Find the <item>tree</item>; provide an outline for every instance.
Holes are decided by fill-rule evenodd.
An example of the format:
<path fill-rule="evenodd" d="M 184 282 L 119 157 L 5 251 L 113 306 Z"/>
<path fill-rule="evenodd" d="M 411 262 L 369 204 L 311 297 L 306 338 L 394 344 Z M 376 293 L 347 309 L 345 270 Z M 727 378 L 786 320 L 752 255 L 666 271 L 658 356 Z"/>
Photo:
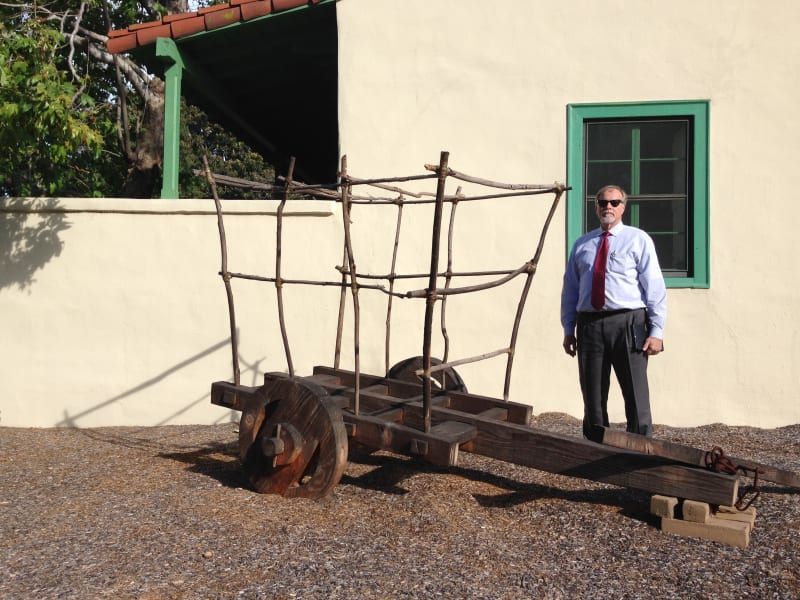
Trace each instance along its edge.
<path fill-rule="evenodd" d="M 51 195 L 68 191 L 87 193 L 96 188 L 100 192 L 106 185 L 97 179 L 102 176 L 102 170 L 92 172 L 86 166 L 98 159 L 103 147 L 103 133 L 106 121 L 103 117 L 103 107 L 95 104 L 82 87 L 72 82 L 59 55 L 61 37 L 58 31 L 34 18 L 28 18 L 18 23 L 16 31 L 9 31 L 7 24 L 0 24 L 0 134 L 0 191 L 4 195 Z"/>
<path fill-rule="evenodd" d="M 40 195 L 153 197 L 159 194 L 162 166 L 164 83 L 128 56 L 111 55 L 105 49 L 106 31 L 156 19 L 164 15 L 188 11 L 187 0 L 67 0 L 52 0 L 42 5 L 36 0 L 16 4 L 0 3 L 0 143 L 4 151 L 0 157 L 0 196 Z M 202 153 L 208 153 L 214 170 L 241 177 L 270 171 L 263 159 L 211 123 L 199 109 L 186 112 L 183 125 L 186 130 L 214 135 L 182 144 L 182 164 L 190 171 L 189 165 L 200 166 Z M 181 178 L 181 196 L 208 195 L 184 174 Z"/>
<path fill-rule="evenodd" d="M 181 197 L 197 198 L 208 197 L 210 192 L 206 181 L 194 175 L 194 170 L 202 167 L 202 156 L 207 156 L 210 168 L 214 173 L 218 173 L 262 183 L 274 183 L 274 168 L 266 163 L 261 155 L 254 152 L 246 145 L 222 127 L 210 121 L 202 110 L 194 106 L 188 106 L 184 103 L 182 107 L 179 184 Z M 265 192 L 252 192 L 223 186 L 218 189 L 221 198 L 257 198 L 266 196 Z"/>

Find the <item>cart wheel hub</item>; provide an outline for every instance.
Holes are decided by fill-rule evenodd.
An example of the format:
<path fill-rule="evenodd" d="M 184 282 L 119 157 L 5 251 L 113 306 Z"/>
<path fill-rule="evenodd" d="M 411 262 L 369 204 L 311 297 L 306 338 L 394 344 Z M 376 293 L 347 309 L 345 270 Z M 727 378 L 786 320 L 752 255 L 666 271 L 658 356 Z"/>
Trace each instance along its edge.
<path fill-rule="evenodd" d="M 274 457 L 274 466 L 292 464 L 298 457 L 303 447 L 304 441 L 302 436 L 298 430 L 289 423 L 284 422 L 279 424 L 275 427 L 274 435 L 270 437 L 265 436 L 261 438 L 261 443 L 262 451 L 266 457 Z"/>

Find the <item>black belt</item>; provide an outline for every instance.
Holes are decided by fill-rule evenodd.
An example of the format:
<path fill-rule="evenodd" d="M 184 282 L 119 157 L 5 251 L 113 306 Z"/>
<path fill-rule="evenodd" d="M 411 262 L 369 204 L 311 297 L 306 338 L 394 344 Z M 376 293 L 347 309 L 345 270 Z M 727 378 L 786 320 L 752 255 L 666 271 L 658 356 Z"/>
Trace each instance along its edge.
<path fill-rule="evenodd" d="M 617 315 L 636 311 L 640 310 L 644 310 L 643 306 L 642 308 L 630 309 L 622 309 L 605 311 L 587 312 L 579 312 L 576 318 L 580 321 L 590 321 Z"/>

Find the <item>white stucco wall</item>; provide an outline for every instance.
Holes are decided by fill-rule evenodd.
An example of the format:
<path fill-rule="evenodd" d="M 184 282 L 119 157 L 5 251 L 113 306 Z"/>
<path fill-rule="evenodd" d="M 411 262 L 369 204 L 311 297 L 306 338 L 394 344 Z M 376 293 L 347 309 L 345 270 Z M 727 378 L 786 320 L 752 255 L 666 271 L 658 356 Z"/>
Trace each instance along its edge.
<path fill-rule="evenodd" d="M 0 276 L 1 379 L 0 426 L 74 426 L 209 423 L 239 417 L 209 403 L 210 382 L 232 378 L 229 320 L 224 286 L 219 276 L 221 250 L 212 200 L 16 199 L 3 201 L 1 219 L 3 266 Z M 258 384 L 264 371 L 287 370 L 276 317 L 274 284 L 237 281 L 233 283 L 241 341 L 240 356 L 243 383 Z M 341 259 L 340 220 L 329 202 L 293 202 L 285 220 L 284 276 L 296 271 L 299 262 L 308 278 L 327 278 Z M 225 201 L 230 271 L 270 276 L 274 273 L 275 202 Z M 297 368 L 309 373 L 312 359 L 330 364 L 335 334 L 335 309 L 329 314 L 315 309 L 332 291 L 286 289 L 287 321 Z M 306 262 L 311 240 L 327 261 Z M 318 348 L 325 348 L 324 362 Z M 325 331 L 312 336 L 308 331 Z"/>
<path fill-rule="evenodd" d="M 800 58 L 800 3 L 784 0 L 764 5 L 747 0 L 672 3 L 572 0 L 548 3 L 513 0 L 491 3 L 468 0 L 342 0 L 337 4 L 340 30 L 340 140 L 352 174 L 362 177 L 419 173 L 448 149 L 452 168 L 481 177 L 516 183 L 546 183 L 566 178 L 566 106 L 571 103 L 706 99 L 710 101 L 711 289 L 670 289 L 666 352 L 652 360 L 650 372 L 655 422 L 689 426 L 713 422 L 771 427 L 800 422 L 800 337 L 798 322 L 800 266 L 793 258 L 793 195 L 790 187 L 800 130 L 794 107 Z M 237 417 L 207 402 L 210 382 L 230 378 L 229 330 L 215 218 L 210 200 L 59 199 L 2 201 L 0 240 L 1 426 L 142 425 L 215 422 Z M 511 391 L 513 400 L 534 404 L 534 412 L 563 411 L 579 417 L 582 410 L 575 362 L 562 352 L 557 302 L 566 255 L 564 206 L 556 214 L 524 317 Z M 459 206 L 455 269 L 514 267 L 532 255 L 546 207 L 543 200 Z M 341 216 L 336 206 L 313 204 L 286 219 L 284 276 L 331 280 L 341 259 Z M 269 284 L 235 281 L 244 383 L 258 383 L 262 372 L 287 369 L 275 315 L 275 288 Z M 332 365 L 338 292 L 333 288 L 286 287 L 287 321 L 297 373 L 306 375 L 314 364 Z M 520 286 L 503 290 L 450 302 L 447 322 L 454 360 L 506 345 Z M 271 275 L 274 269 L 274 203 L 226 202 L 231 271 Z M 393 209 L 356 207 L 353 216 L 357 263 L 360 272 L 387 273 L 394 226 Z M 384 296 L 362 292 L 362 371 L 382 372 Z M 421 353 L 423 302 L 401 301 L 395 304 L 392 361 Z M 426 270 L 430 231 L 425 210 L 412 217 L 405 220 L 399 271 Z M 458 368 L 472 392 L 501 396 L 503 359 L 493 359 L 480 365 Z M 610 400 L 613 421 L 625 420 L 617 394 Z M 351 366 L 352 340 L 346 335 L 343 367 Z"/>
<path fill-rule="evenodd" d="M 450 0 L 343 0 L 339 3 L 340 51 L 340 121 L 342 150 L 363 174 L 419 169 L 422 162 L 435 162 L 441 148 L 450 151 L 452 168 L 496 179 L 533 182 L 564 180 L 566 171 L 566 110 L 569 103 L 710 100 L 710 289 L 670 289 L 665 353 L 650 362 L 653 414 L 658 423 L 693 425 L 712 422 L 774 426 L 800 421 L 800 336 L 798 324 L 800 265 L 794 258 L 794 195 L 791 183 L 799 153 L 800 123 L 793 105 L 800 87 L 796 75 L 800 59 L 800 3 L 780 0 L 765 6 L 750 0 L 651 2 L 564 0 L 557 2 Z M 559 212 L 536 282 L 532 307 L 525 321 L 525 342 L 518 353 L 511 399 L 533 403 L 535 412 L 560 411 L 581 415 L 576 364 L 562 352 L 557 308 L 565 256 L 564 209 Z M 495 240 L 530 235 L 530 230 L 508 216 L 484 223 L 482 241 L 490 254 Z M 619 395 L 611 399 L 612 420 L 625 420 Z M 481 374 L 467 380 L 471 389 L 488 389 L 490 381 Z"/>

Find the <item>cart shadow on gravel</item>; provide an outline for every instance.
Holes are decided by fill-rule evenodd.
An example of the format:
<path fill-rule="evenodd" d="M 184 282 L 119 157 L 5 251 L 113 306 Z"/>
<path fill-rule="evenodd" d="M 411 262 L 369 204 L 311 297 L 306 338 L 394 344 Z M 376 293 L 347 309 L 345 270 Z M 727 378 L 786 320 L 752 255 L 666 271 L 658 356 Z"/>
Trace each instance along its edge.
<path fill-rule="evenodd" d="M 471 493 L 476 502 L 484 508 L 510 508 L 530 502 L 546 500 L 557 500 L 617 507 L 620 514 L 644 522 L 654 522 L 649 512 L 649 495 L 640 491 L 613 487 L 597 489 L 565 489 L 534 483 L 522 482 L 506 476 L 465 466 L 442 467 L 417 459 L 384 452 L 373 453 L 361 448 L 351 448 L 348 457 L 349 467 L 340 480 L 340 485 L 347 485 L 387 495 L 404 495 L 412 492 L 401 484 L 405 481 L 420 475 L 453 475 L 472 481 L 490 485 L 508 492 L 496 494 Z M 159 453 L 158 457 L 185 463 L 189 471 L 214 479 L 225 487 L 250 489 L 250 485 L 242 469 L 238 456 L 238 445 L 236 441 L 211 443 L 204 447 L 189 450 Z M 592 482 L 586 483 L 590 485 L 598 485 Z"/>
<path fill-rule="evenodd" d="M 620 515 L 657 527 L 659 521 L 649 512 L 650 494 L 639 490 L 568 478 L 570 482 L 586 485 L 579 489 L 570 489 L 515 479 L 506 475 L 468 466 L 442 467 L 419 460 L 382 451 L 374 452 L 358 447 L 351 447 L 348 456 L 348 466 L 339 483 L 386 495 L 405 495 L 412 491 L 402 483 L 419 475 L 452 475 L 498 488 L 498 494 L 470 492 L 479 506 L 490 509 L 510 509 L 529 502 L 560 501 L 609 507 Z M 188 471 L 215 479 L 224 487 L 250 489 L 250 485 L 239 460 L 237 440 L 212 442 L 200 447 L 158 453 L 158 457 L 186 464 Z M 765 494 L 796 494 L 797 490 L 777 485 L 761 485 L 761 492 Z M 561 476 L 497 462 L 500 468 L 524 469 L 526 478 L 539 473 L 548 478 Z"/>
<path fill-rule="evenodd" d="M 238 441 L 230 442 L 216 442 L 202 448 L 185 451 L 162 453 L 158 457 L 180 462 L 188 465 L 188 471 L 214 479 L 227 488 L 243 488 L 247 489 L 251 486 L 241 467 L 238 454 Z"/>
<path fill-rule="evenodd" d="M 656 526 L 658 521 L 649 512 L 650 493 L 566 477 L 567 485 L 562 487 L 520 480 L 503 472 L 521 469 L 521 477 L 528 479 L 542 476 L 549 480 L 561 476 L 468 454 L 464 456 L 466 463 L 487 462 L 486 467 L 476 468 L 468 464 L 452 467 L 436 466 L 422 460 L 382 451 L 375 451 L 351 445 L 348 456 L 348 466 L 339 484 L 390 495 L 404 495 L 412 491 L 402 483 L 418 475 L 452 475 L 498 488 L 498 494 L 470 492 L 479 506 L 490 509 L 508 509 L 531 502 L 557 501 L 610 507 L 621 515 Z M 135 427 L 76 429 L 83 435 L 91 439 L 185 464 L 188 471 L 216 480 L 222 486 L 233 489 L 252 489 L 238 457 L 238 439 L 226 438 L 187 444 L 185 433 L 193 427 Z M 775 484 L 761 484 L 761 493 L 771 495 L 795 495 L 799 490 Z M 196 431 L 191 433 L 205 438 L 206 432 Z M 576 484 L 585 486 L 579 489 L 570 488 Z"/>
<path fill-rule="evenodd" d="M 363 451 L 350 451 L 349 463 L 375 468 L 362 475 L 355 476 L 344 473 L 340 483 L 386 494 L 406 494 L 411 491 L 401 485 L 403 481 L 420 474 L 448 474 L 458 476 L 470 481 L 485 483 L 508 492 L 495 494 L 471 493 L 476 502 L 484 508 L 511 508 L 525 503 L 546 500 L 561 500 L 569 502 L 618 507 L 618 514 L 657 526 L 657 521 L 649 512 L 650 494 L 637 490 L 614 487 L 602 488 L 564 489 L 542 484 L 522 482 L 507 476 L 465 466 L 445 467 L 436 466 L 421 460 L 383 453 L 373 454 Z M 588 480 L 587 485 L 599 485 Z"/>
<path fill-rule="evenodd" d="M 189 471 L 213 478 L 226 487 L 235 488 L 249 488 L 249 483 L 241 468 L 238 455 L 238 444 L 237 440 L 208 442 L 202 445 L 195 444 L 187 445 L 182 441 L 181 433 L 192 426 L 176 426 L 176 431 L 168 434 L 161 433 L 154 436 L 152 432 L 165 431 L 169 427 L 122 427 L 86 429 L 74 428 L 80 434 L 92 440 L 148 454 L 161 459 L 167 459 L 186 464 Z"/>

